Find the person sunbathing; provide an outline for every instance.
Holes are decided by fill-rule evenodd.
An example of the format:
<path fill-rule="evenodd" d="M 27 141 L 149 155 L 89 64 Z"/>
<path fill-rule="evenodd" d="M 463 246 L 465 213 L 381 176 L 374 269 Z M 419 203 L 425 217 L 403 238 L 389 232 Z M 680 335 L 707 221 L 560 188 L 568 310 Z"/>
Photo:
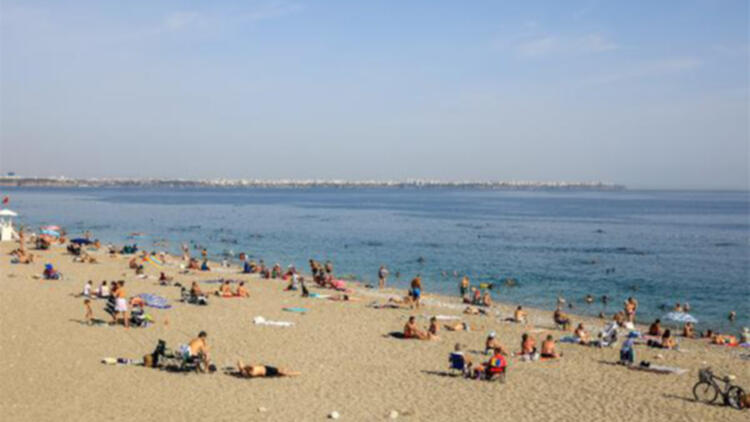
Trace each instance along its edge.
<path fill-rule="evenodd" d="M 667 349 L 674 349 L 677 345 L 675 339 L 671 334 L 671 329 L 666 329 L 661 337 L 661 341 L 655 340 L 648 340 L 647 345 L 651 347 Z"/>
<path fill-rule="evenodd" d="M 165 276 L 167 275 L 163 272 L 161 272 L 160 275 L 159 280 L 159 284 L 162 285 L 169 285 L 170 281 L 171 283 L 173 279 L 173 277 L 169 276 Z"/>
<path fill-rule="evenodd" d="M 427 332 L 422 331 L 417 327 L 415 317 L 410 315 L 408 322 L 405 324 L 403 334 L 404 338 L 408 339 L 431 340 L 432 338 L 431 334 Z"/>
<path fill-rule="evenodd" d="M 718 345 L 730 345 L 737 344 L 737 338 L 732 335 L 716 333 L 711 336 L 711 343 Z"/>
<path fill-rule="evenodd" d="M 433 316 L 430 320 L 430 324 L 428 328 L 428 333 L 432 336 L 437 339 L 438 337 L 438 333 L 440 328 L 438 323 L 437 321 L 437 317 Z"/>
<path fill-rule="evenodd" d="M 555 349 L 555 342 L 552 335 L 548 335 L 542 343 L 541 350 L 541 358 L 548 358 L 553 359 L 562 357 L 562 353 L 557 353 Z"/>
<path fill-rule="evenodd" d="M 238 286 L 234 294 L 234 295 L 238 297 L 242 297 L 246 298 L 249 297 L 249 293 L 247 289 L 244 286 L 244 281 L 241 281 Z"/>
<path fill-rule="evenodd" d="M 463 313 L 469 315 L 481 315 L 479 314 L 486 315 L 488 311 L 473 306 L 469 306 L 464 309 Z"/>
<path fill-rule="evenodd" d="M 498 349 L 500 350 L 502 354 L 507 355 L 506 351 L 497 339 L 496 337 L 496 333 L 493 331 L 488 334 L 485 343 L 485 355 Z"/>
<path fill-rule="evenodd" d="M 446 330 L 453 331 L 478 331 L 482 329 L 482 327 L 474 325 L 469 323 L 463 322 L 458 322 L 454 324 L 445 324 L 444 326 Z"/>
<path fill-rule="evenodd" d="M 650 326 L 648 331 L 648 335 L 655 336 L 661 336 L 662 334 L 661 328 L 660 325 L 660 319 L 656 319 Z"/>
<path fill-rule="evenodd" d="M 207 334 L 205 331 L 201 331 L 198 335 L 198 337 L 190 341 L 188 345 L 189 352 L 191 357 L 195 357 L 200 359 L 201 363 L 199 366 L 199 370 L 206 372 L 210 365 L 209 348 L 207 341 Z"/>
<path fill-rule="evenodd" d="M 231 290 L 230 280 L 226 280 L 220 287 L 217 291 L 213 292 L 218 296 L 225 297 L 230 297 L 234 296 L 233 292 Z"/>
<path fill-rule="evenodd" d="M 332 296 L 328 298 L 328 300 L 335 301 L 357 302 L 362 300 L 361 298 L 355 297 L 348 294 L 341 294 L 333 296 Z"/>
<path fill-rule="evenodd" d="M 579 344 L 584 345 L 589 345 L 590 341 L 590 337 L 588 332 L 585 329 L 583 323 L 579 323 L 577 327 L 574 332 L 574 336 L 579 339 Z"/>
<path fill-rule="evenodd" d="M 191 297 L 196 299 L 200 297 L 204 297 L 205 295 L 203 291 L 200 288 L 197 282 L 195 281 L 191 284 L 190 295 Z"/>
<path fill-rule="evenodd" d="M 553 319 L 555 323 L 555 324 L 560 325 L 562 326 L 563 330 L 568 330 L 570 327 L 571 322 L 569 317 L 563 312 L 561 310 L 559 306 L 554 313 L 553 315 Z"/>
<path fill-rule="evenodd" d="M 272 366 L 262 365 L 245 365 L 242 361 L 238 361 L 237 366 L 239 376 L 250 378 L 259 377 L 280 377 L 285 376 L 289 377 L 301 375 L 301 372 L 293 371 L 283 368 L 277 368 Z"/>
<path fill-rule="evenodd" d="M 536 342 L 534 338 L 525 333 L 522 334 L 521 351 L 521 355 L 525 355 L 530 356 L 534 355 L 536 352 Z"/>
<path fill-rule="evenodd" d="M 519 305 L 514 312 L 514 316 L 513 317 L 510 321 L 518 323 L 525 323 L 526 321 L 527 316 L 527 312 L 523 310 L 522 306 L 520 305 Z"/>

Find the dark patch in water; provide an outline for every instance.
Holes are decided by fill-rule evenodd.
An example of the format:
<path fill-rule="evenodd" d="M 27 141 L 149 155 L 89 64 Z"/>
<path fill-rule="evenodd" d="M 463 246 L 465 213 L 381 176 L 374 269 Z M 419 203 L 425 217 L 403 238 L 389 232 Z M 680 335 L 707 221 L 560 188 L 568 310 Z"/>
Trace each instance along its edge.
<path fill-rule="evenodd" d="M 733 242 L 717 242 L 719 243 L 715 243 L 714 246 L 719 247 L 726 247 L 737 246 L 737 244 Z"/>
<path fill-rule="evenodd" d="M 363 244 L 368 247 L 379 247 L 383 246 L 383 242 L 377 241 L 367 241 L 363 242 Z"/>
<path fill-rule="evenodd" d="M 176 226 L 167 228 L 167 231 L 172 232 L 188 232 L 197 230 L 201 229 L 201 225 L 191 225 L 189 226 Z"/>

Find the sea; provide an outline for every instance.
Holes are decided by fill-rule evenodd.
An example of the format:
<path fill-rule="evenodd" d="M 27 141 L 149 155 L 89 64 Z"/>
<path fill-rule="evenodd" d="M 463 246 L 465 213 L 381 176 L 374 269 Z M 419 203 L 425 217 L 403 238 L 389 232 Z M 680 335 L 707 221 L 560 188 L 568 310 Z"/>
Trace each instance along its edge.
<path fill-rule="evenodd" d="M 509 190 L 428 188 L 178 188 L 55 188 L 3 187 L 0 194 L 10 196 L 9 207 L 20 214 L 16 222 L 34 229 L 50 224 L 62 226 L 73 238 L 89 230 L 96 239 L 119 245 L 137 243 L 141 248 L 179 253 L 181 243 L 186 242 L 196 251 L 205 246 L 213 258 L 235 260 L 240 251 L 269 265 L 280 263 L 308 271 L 308 258 L 333 262 L 338 276 L 377 285 L 377 269 L 384 264 L 390 269 L 389 286 L 405 288 L 413 277 L 421 274 L 425 292 L 457 295 L 460 277 L 468 274 L 473 284 L 491 284 L 495 301 L 553 310 L 560 296 L 573 306 L 570 312 L 591 315 L 616 312 L 630 295 L 640 301 L 639 321 L 646 323 L 667 313 L 676 302 L 689 303 L 700 328 L 735 332 L 750 324 L 750 196 L 749 192 L 663 191 Z M 597 298 L 592 305 L 583 301 L 586 294 Z M 730 310 L 738 314 L 733 323 L 728 318 Z"/>

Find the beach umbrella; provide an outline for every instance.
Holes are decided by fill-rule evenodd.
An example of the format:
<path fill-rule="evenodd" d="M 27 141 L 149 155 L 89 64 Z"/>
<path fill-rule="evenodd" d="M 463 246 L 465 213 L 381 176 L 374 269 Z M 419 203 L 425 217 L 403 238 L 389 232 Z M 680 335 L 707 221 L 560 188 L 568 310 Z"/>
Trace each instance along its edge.
<path fill-rule="evenodd" d="M 672 321 L 685 324 L 689 322 L 694 324 L 698 322 L 698 320 L 689 314 L 684 312 L 673 311 L 666 314 L 662 319 L 668 321 Z"/>
<path fill-rule="evenodd" d="M 59 232 L 58 232 L 54 230 L 47 229 L 43 229 L 42 228 L 41 233 L 49 236 L 58 237 L 60 236 Z"/>
<path fill-rule="evenodd" d="M 75 238 L 70 241 L 71 243 L 87 245 L 94 243 L 90 240 L 85 238 Z"/>
<path fill-rule="evenodd" d="M 0 216 L 5 217 L 17 217 L 18 215 L 17 213 L 11 210 L 7 209 L 3 209 L 1 210 L 0 211 Z"/>

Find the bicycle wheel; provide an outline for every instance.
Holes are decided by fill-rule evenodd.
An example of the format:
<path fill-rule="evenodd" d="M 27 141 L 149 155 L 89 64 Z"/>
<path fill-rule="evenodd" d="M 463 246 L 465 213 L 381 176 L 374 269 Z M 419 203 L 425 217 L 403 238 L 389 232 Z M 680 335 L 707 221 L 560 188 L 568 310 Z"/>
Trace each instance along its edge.
<path fill-rule="evenodd" d="M 733 386 L 728 389 L 726 396 L 726 404 L 738 410 L 743 408 L 742 404 L 741 399 L 744 394 L 744 390 L 737 386 Z"/>
<path fill-rule="evenodd" d="M 706 381 L 700 381 L 694 385 L 693 391 L 694 397 L 696 401 L 704 403 L 709 404 L 713 403 L 716 399 L 718 395 L 718 391 L 713 384 Z"/>

